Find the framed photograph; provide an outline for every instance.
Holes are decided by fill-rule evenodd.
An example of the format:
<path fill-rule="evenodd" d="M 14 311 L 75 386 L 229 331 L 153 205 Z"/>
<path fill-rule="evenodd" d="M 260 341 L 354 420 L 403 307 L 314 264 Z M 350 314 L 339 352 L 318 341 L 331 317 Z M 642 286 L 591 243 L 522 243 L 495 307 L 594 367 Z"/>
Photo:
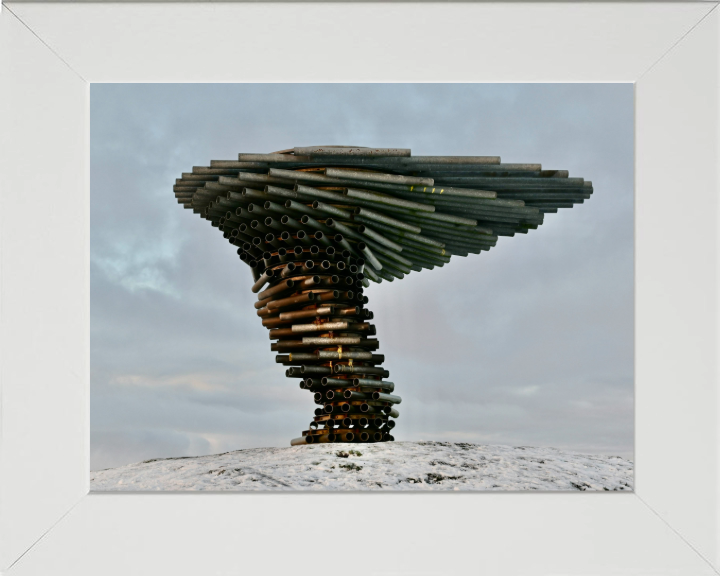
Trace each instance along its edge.
<path fill-rule="evenodd" d="M 632 84 L 368 83 L 138 84 L 91 85 L 91 491 L 194 490 L 632 490 L 633 410 L 633 229 L 634 93 Z M 277 154 L 256 152 L 286 148 L 289 141 L 392 143 L 405 148 L 299 147 Z"/>
<path fill-rule="evenodd" d="M 0 569 L 8 574 L 241 573 L 310 573 L 338 563 L 350 574 L 716 574 L 720 566 L 718 529 L 717 336 L 718 53 L 718 14 L 715 3 L 611 4 L 73 4 L 15 3 L 4 4 L 0 16 L 2 234 L 2 498 L 0 502 Z M 256 493 L 208 494 L 90 493 L 90 84 L 129 83 L 239 83 L 633 83 L 635 99 L 634 491 L 630 493 L 320 493 Z M 345 547 L 313 542 L 328 538 L 323 508 L 335 507 L 354 535 L 384 537 L 371 562 L 349 559 Z"/>

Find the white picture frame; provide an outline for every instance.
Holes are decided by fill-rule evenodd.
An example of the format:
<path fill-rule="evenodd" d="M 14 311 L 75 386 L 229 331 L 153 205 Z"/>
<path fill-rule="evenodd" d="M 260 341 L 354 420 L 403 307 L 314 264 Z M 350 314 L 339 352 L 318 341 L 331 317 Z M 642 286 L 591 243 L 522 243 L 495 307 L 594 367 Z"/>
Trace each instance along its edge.
<path fill-rule="evenodd" d="M 0 572 L 11 575 L 84 574 L 308 574 L 339 567 L 347 575 L 533 574 L 554 575 L 654 574 L 708 575 L 720 573 L 719 297 L 718 284 L 720 149 L 720 13 L 715 2 L 663 3 L 415 3 L 7 3 L 0 14 L 0 352 L 0 442 Z M 424 82 L 634 82 L 636 91 L 636 198 L 635 489 L 633 493 L 509 493 L 383 494 L 377 493 L 89 494 L 89 82 L 405 81 Z M 338 511 L 336 524 L 325 520 L 327 508 Z"/>

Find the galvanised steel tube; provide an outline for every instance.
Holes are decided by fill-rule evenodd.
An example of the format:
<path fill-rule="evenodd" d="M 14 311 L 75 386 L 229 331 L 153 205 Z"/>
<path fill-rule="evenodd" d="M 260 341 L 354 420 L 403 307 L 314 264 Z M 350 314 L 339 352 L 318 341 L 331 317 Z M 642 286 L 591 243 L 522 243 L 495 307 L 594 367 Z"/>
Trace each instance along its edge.
<path fill-rule="evenodd" d="M 361 342 L 361 338 L 351 337 L 302 337 L 302 344 L 309 344 L 319 346 L 355 345 L 359 345 Z"/>
<path fill-rule="evenodd" d="M 474 206 L 484 208 L 490 207 L 510 209 L 511 210 L 523 208 L 525 205 L 523 199 L 517 199 L 496 197 L 491 199 L 478 199 L 438 196 L 432 196 L 423 199 L 424 202 L 442 208 L 446 206 L 450 207 L 457 206 Z M 401 197 L 416 200 L 423 196 L 414 193 L 397 193 Z"/>
<path fill-rule="evenodd" d="M 284 364 L 295 363 L 300 365 L 304 362 L 312 362 L 318 360 L 317 354 L 313 353 L 289 353 L 291 354 L 277 355 L 276 358 L 276 362 Z"/>
<path fill-rule="evenodd" d="M 376 356 L 379 362 L 384 362 L 384 356 L 380 355 L 374 355 L 369 352 L 361 351 L 345 351 L 340 350 L 336 351 L 318 351 L 318 359 L 333 360 L 345 359 L 362 360 L 373 360 Z"/>
<path fill-rule="evenodd" d="M 341 191 L 321 189 L 296 183 L 293 188 L 300 197 L 305 199 L 306 202 L 314 202 L 319 198 L 333 202 L 335 204 L 346 205 L 347 201 Z"/>
<path fill-rule="evenodd" d="M 361 392 L 353 391 L 346 389 L 342 392 L 342 397 L 346 400 L 363 400 L 372 399 L 371 396 Z"/>
<path fill-rule="evenodd" d="M 250 226 L 252 229 L 265 234 L 272 233 L 272 230 L 266 226 L 258 220 L 252 220 L 250 224 Z"/>
<path fill-rule="evenodd" d="M 336 330 L 346 330 L 350 326 L 348 322 L 345 321 L 341 322 L 324 322 L 316 324 L 294 324 L 291 329 L 293 333 L 300 332 L 312 332 L 323 331 L 321 332 Z"/>
<path fill-rule="evenodd" d="M 252 214 L 255 217 L 261 216 L 264 217 L 272 216 L 272 212 L 266 210 L 258 204 L 251 203 L 247 207 L 248 212 Z"/>
<path fill-rule="evenodd" d="M 315 172 L 295 172 L 291 170 L 282 170 L 271 168 L 270 173 L 276 176 L 287 178 L 289 181 L 302 182 L 313 184 L 317 187 L 332 187 L 339 188 L 356 187 L 365 188 L 382 192 L 389 192 L 410 190 L 417 185 L 397 184 L 392 184 L 381 182 L 375 182 L 368 180 L 354 180 L 339 178 L 331 178 Z M 485 198 L 495 198 L 494 192 L 479 192 L 478 195 Z M 329 193 L 325 198 L 336 199 L 341 202 L 334 193 Z M 306 186 L 302 184 L 299 184 L 294 188 L 299 191 Z M 315 195 L 317 195 L 317 188 L 315 188 Z M 365 201 L 358 200 L 358 204 Z"/>
<path fill-rule="evenodd" d="M 351 188 L 347 188 L 345 192 L 349 202 L 353 202 L 356 200 L 364 200 L 370 202 L 379 208 L 386 206 L 426 212 L 435 212 L 435 208 L 433 205 L 400 199 L 385 193 L 381 193 Z"/>
<path fill-rule="evenodd" d="M 285 278 L 291 275 L 295 272 L 298 267 L 295 263 L 291 262 L 290 262 L 282 269 L 281 274 L 280 272 L 281 277 Z"/>
<path fill-rule="evenodd" d="M 361 187 L 365 189 L 373 190 L 395 194 L 414 192 L 427 196 L 438 194 L 442 194 L 445 196 L 456 196 L 488 199 L 496 197 L 496 192 L 487 190 L 479 190 L 446 186 L 435 186 L 431 187 L 427 186 L 409 185 L 391 184 L 366 181 L 339 181 L 344 183 L 335 185 L 342 186 Z"/>
<path fill-rule="evenodd" d="M 372 241 L 382 245 L 390 249 L 399 252 L 403 250 L 402 246 L 383 236 L 364 224 L 361 224 L 357 229 L 360 234 L 367 237 L 364 240 L 370 239 Z"/>
<path fill-rule="evenodd" d="M 338 388 L 347 387 L 351 387 L 356 386 L 353 379 L 346 379 L 327 377 L 323 377 L 321 380 L 322 385 L 328 387 Z"/>
<path fill-rule="evenodd" d="M 366 267 L 365 272 L 371 280 L 377 283 L 381 283 L 382 279 L 372 268 L 367 268 Z"/>
<path fill-rule="evenodd" d="M 393 217 L 406 219 L 408 217 L 412 217 L 417 220 L 430 223 L 437 222 L 444 222 L 465 225 L 469 227 L 473 227 L 477 225 L 477 221 L 473 219 L 456 215 L 446 208 L 444 212 L 435 212 L 421 211 L 393 206 L 382 206 L 383 210 L 391 213 Z M 380 204 L 367 203 L 363 201 L 358 203 L 360 207 L 369 206 L 374 209 L 381 209 Z"/>
<path fill-rule="evenodd" d="M 312 241 L 310 237 L 305 231 L 301 229 L 296 232 L 295 237 L 298 240 L 304 245 L 307 246 L 312 246 Z"/>
<path fill-rule="evenodd" d="M 385 378 L 389 377 L 389 372 L 383 368 L 358 365 L 354 364 L 350 365 L 346 364 L 336 364 L 333 368 L 334 374 L 365 374 L 378 375 Z"/>
<path fill-rule="evenodd" d="M 292 164 L 306 164 L 310 165 L 323 163 L 329 165 L 336 163 L 340 165 L 352 164 L 363 165 L 374 165 L 392 167 L 400 167 L 407 170 L 416 170 L 418 165 L 456 166 L 457 165 L 497 170 L 507 166 L 531 166 L 538 170 L 542 169 L 540 164 L 529 164 L 525 165 L 511 164 L 500 164 L 500 156 L 411 156 L 409 149 L 403 149 L 403 156 L 383 156 L 371 155 L 363 156 L 338 154 L 332 155 L 313 156 L 297 153 L 304 148 L 295 148 L 292 154 L 281 153 L 265 154 L 238 154 L 238 161 L 211 161 L 211 166 L 219 168 L 235 168 L 244 169 L 267 168 L 271 163 Z"/>
<path fill-rule="evenodd" d="M 305 182 L 315 184 L 315 186 L 336 187 L 359 187 L 389 192 L 400 191 L 412 191 L 418 188 L 434 194 L 434 188 L 425 186 L 376 182 L 368 180 L 356 180 L 341 178 L 333 178 L 313 172 L 305 172 L 270 168 L 269 172 L 272 177 L 285 178 L 290 182 Z M 464 194 L 482 198 L 494 198 L 496 193 L 489 191 L 467 190 Z M 452 193 L 457 189 L 450 187 L 445 189 L 438 187 L 437 192 L 444 191 L 447 195 Z M 317 196 L 319 191 L 315 188 L 313 192 L 309 190 L 304 192 Z M 333 192 L 323 197 L 332 199 L 336 197 Z M 301 191 L 302 184 L 295 187 L 295 189 Z"/>
<path fill-rule="evenodd" d="M 413 165 L 413 173 L 426 173 L 434 175 L 455 174 L 463 175 L 465 173 L 471 175 L 476 174 L 481 176 L 485 174 L 492 176 L 507 176 L 511 175 L 516 176 L 552 177 L 554 174 L 558 177 L 568 177 L 567 171 L 543 170 L 541 164 L 521 164 L 505 163 L 490 165 L 466 164 L 445 164 L 433 162 L 419 162 Z"/>
<path fill-rule="evenodd" d="M 354 252 L 354 249 L 343 236 L 342 234 L 336 234 L 333 238 L 334 240 L 337 244 L 350 252 Z"/>
<path fill-rule="evenodd" d="M 377 270 L 382 269 L 382 265 L 369 248 L 364 242 L 360 242 L 357 246 L 359 251 L 364 255 L 370 265 Z"/>
<path fill-rule="evenodd" d="M 309 292 L 298 295 L 272 301 L 268 303 L 267 308 L 271 310 L 289 306 L 300 303 L 312 302 L 316 298 L 314 292 Z M 288 267 L 292 265 L 292 263 L 287 265 Z"/>
<path fill-rule="evenodd" d="M 399 278 L 402 278 L 404 274 L 408 274 L 412 271 L 412 266 L 410 265 L 407 266 L 399 263 L 390 261 L 390 259 L 380 256 L 384 264 L 384 266 L 380 269 L 375 268 L 377 272 L 384 271 L 389 273 Z"/>
<path fill-rule="evenodd" d="M 485 222 L 489 220 L 506 222 L 511 223 L 526 223 L 541 224 L 543 220 L 543 215 L 538 211 L 533 215 L 515 215 L 489 210 L 481 209 L 469 211 L 463 209 L 453 210 L 453 214 L 463 214 L 463 216 L 472 216 L 478 223 Z"/>
<path fill-rule="evenodd" d="M 389 282 L 393 282 L 394 281 L 396 277 L 391 274 L 386 270 L 380 270 L 375 273 L 381 278 Z"/>
<path fill-rule="evenodd" d="M 362 235 L 346 223 L 338 220 L 334 218 L 329 218 L 325 220 L 325 225 L 330 228 L 339 232 L 344 236 L 348 238 L 353 238 L 358 240 L 362 240 Z"/>
<path fill-rule="evenodd" d="M 427 197 L 432 197 L 442 195 L 445 197 L 461 197 L 479 199 L 489 199 L 496 198 L 496 193 L 491 190 L 482 190 L 470 188 L 437 185 L 435 186 L 419 186 L 413 185 L 404 188 L 403 190 L 397 190 L 397 192 L 404 192 L 413 193 Z"/>
<path fill-rule="evenodd" d="M 367 386 L 363 385 L 354 385 L 360 392 L 373 394 L 371 393 L 378 391 L 382 391 L 388 393 L 394 391 L 394 384 L 391 382 L 386 382 L 378 381 L 376 384 Z"/>
<path fill-rule="evenodd" d="M 290 199 L 298 199 L 299 195 L 292 188 L 287 188 L 278 186 L 270 185 L 266 185 L 264 188 L 265 193 L 267 193 L 273 200 Z M 286 186 L 290 186 L 290 183 L 284 183 Z"/>
<path fill-rule="evenodd" d="M 313 210 L 323 212 L 332 216 L 348 219 L 352 217 L 351 213 L 344 210 L 338 208 L 332 205 L 315 200 L 312 205 Z"/>
<path fill-rule="evenodd" d="M 300 368 L 300 372 L 304 375 L 314 374 L 323 375 L 332 374 L 332 368 L 323 366 L 302 365 Z"/>
<path fill-rule="evenodd" d="M 478 244 L 490 246 L 494 246 L 497 241 L 497 236 L 483 235 L 469 236 L 451 236 L 445 232 L 427 231 L 428 237 L 437 239 L 445 243 L 447 248 L 449 248 L 451 244 Z"/>
<path fill-rule="evenodd" d="M 228 161 L 222 161 L 222 165 L 226 164 L 230 167 L 234 167 L 235 163 L 238 165 L 248 163 L 252 164 L 259 163 L 266 169 L 270 163 L 291 163 L 295 164 L 301 162 L 309 163 L 313 161 L 312 157 L 304 155 L 294 155 L 283 153 L 258 154 L 254 153 L 240 153 L 238 156 L 238 162 Z M 220 167 L 220 161 L 214 161 L 213 167 L 217 164 Z"/>
<path fill-rule="evenodd" d="M 370 223 L 382 230 L 404 248 L 407 240 L 417 244 L 425 245 L 439 249 L 443 249 L 444 243 L 433 240 L 419 234 L 408 232 L 394 228 L 391 226 L 387 226 L 378 222 L 374 222 L 360 215 L 356 215 L 354 219 L 359 222 L 366 223 Z"/>
<path fill-rule="evenodd" d="M 583 178 L 515 178 L 511 177 L 493 178 L 470 176 L 445 176 L 441 181 L 457 185 L 464 184 L 486 186 L 492 189 L 540 189 L 551 188 L 564 189 L 583 188 L 585 181 Z"/>
<path fill-rule="evenodd" d="M 263 286 L 270 281 L 273 276 L 273 270 L 269 270 L 262 274 L 262 275 L 255 283 L 251 288 L 252 292 L 256 293 L 260 291 Z"/>
<path fill-rule="evenodd" d="M 491 234 L 491 229 L 478 227 L 461 229 L 457 228 L 454 229 L 449 227 L 432 225 L 423 225 L 423 234 L 427 235 L 431 233 L 431 232 L 440 233 L 449 237 L 462 237 L 460 236 L 475 237 L 479 236 L 496 237 Z"/>
<path fill-rule="evenodd" d="M 344 399 L 344 395 L 340 392 L 336 392 L 333 390 L 329 390 L 324 393 L 320 395 L 322 399 L 323 395 L 327 402 L 340 401 Z"/>
<path fill-rule="evenodd" d="M 361 241 L 357 241 L 358 250 L 361 243 L 364 244 L 373 250 L 373 253 L 381 254 L 391 259 L 401 263 L 410 264 L 401 254 L 401 252 L 390 249 L 368 238 L 365 238 Z"/>
<path fill-rule="evenodd" d="M 334 314 L 336 309 L 334 305 L 324 305 L 309 309 L 290 312 L 284 312 L 279 314 L 279 319 L 285 321 L 292 321 L 309 318 L 327 316 Z"/>
<path fill-rule="evenodd" d="M 286 207 L 273 201 L 268 200 L 264 203 L 263 207 L 270 212 L 274 213 L 274 218 L 279 218 L 283 215 L 287 214 L 288 211 Z"/>
<path fill-rule="evenodd" d="M 536 192 L 538 191 L 514 192 L 504 191 L 500 193 L 503 199 L 518 199 L 524 201 L 528 206 L 527 202 L 536 201 L 576 201 L 580 202 L 591 197 L 591 193 L 580 192 L 550 191 Z"/>
<path fill-rule="evenodd" d="M 328 238 L 322 231 L 319 230 L 313 234 L 313 238 L 322 245 L 328 247 L 332 246 L 331 242 Z"/>
<path fill-rule="evenodd" d="M 360 207 L 355 210 L 353 219 L 361 222 L 365 222 L 368 220 L 372 223 L 378 223 L 392 229 L 397 229 L 401 231 L 417 234 L 421 233 L 421 228 L 372 210 Z"/>
<path fill-rule="evenodd" d="M 372 399 L 391 403 L 394 404 L 400 404 L 402 400 L 401 397 L 394 395 L 378 392 L 373 392 L 371 395 Z"/>
<path fill-rule="evenodd" d="M 281 232 L 286 230 L 286 227 L 282 225 L 282 223 L 277 220 L 271 217 L 266 217 L 264 221 L 264 225 L 272 229 L 277 230 Z"/>
<path fill-rule="evenodd" d="M 324 171 L 327 176 L 342 179 L 359 181 L 376 182 L 394 184 L 416 185 L 433 186 L 435 181 L 431 178 L 423 178 L 376 172 L 360 171 L 342 168 L 325 168 Z"/>
<path fill-rule="evenodd" d="M 474 205 L 448 202 L 436 202 L 433 204 L 447 214 L 453 215 L 458 214 L 498 214 L 496 215 L 518 219 L 529 218 L 542 219 L 537 209 L 527 205 L 521 206 L 509 206 L 486 204 L 478 204 Z M 424 218 L 427 224 L 436 225 L 450 225 L 458 223 L 456 222 L 444 221 L 435 219 L 435 222 L 430 222 L 428 218 Z M 406 215 L 414 220 L 423 218 L 415 214 Z M 476 225 L 471 225 L 464 228 L 472 228 Z"/>
<path fill-rule="evenodd" d="M 410 149 L 389 148 L 342 147 L 344 146 L 315 146 L 311 147 L 297 147 L 293 149 L 296 156 L 338 156 L 383 157 L 408 157 L 412 154 Z"/>
<path fill-rule="evenodd" d="M 403 254 L 410 260 L 414 262 L 425 261 L 437 266 L 442 266 L 450 262 L 451 258 L 449 255 L 442 255 L 421 250 L 409 247 L 405 247 Z"/>
<path fill-rule="evenodd" d="M 407 266 L 412 263 L 406 257 L 401 255 L 378 244 L 368 240 L 367 243 L 378 254 L 378 258 L 382 259 L 384 257 L 389 259 L 400 264 Z"/>
<path fill-rule="evenodd" d="M 256 309 L 260 309 L 266 306 L 268 302 L 272 300 L 272 299 L 273 298 L 269 297 L 258 301 L 253 304 Z"/>
<path fill-rule="evenodd" d="M 572 208 L 575 203 L 581 203 L 576 201 L 574 202 L 534 202 L 530 205 L 536 206 L 542 211 L 547 211 L 547 209 L 568 208 Z"/>
<path fill-rule="evenodd" d="M 300 202 L 293 200 L 289 199 L 285 201 L 286 214 L 288 212 L 294 212 L 299 220 L 303 215 L 315 215 L 316 211 L 304 204 Z"/>
<path fill-rule="evenodd" d="M 322 232 L 331 236 L 334 235 L 332 230 L 323 224 L 321 224 L 314 218 L 305 214 L 300 219 L 300 223 L 306 226 L 310 226 L 316 230 L 320 230 Z"/>
<path fill-rule="evenodd" d="M 371 378 L 353 378 L 353 386 L 375 386 L 379 387 L 386 386 L 396 386 L 391 382 L 383 382 L 380 380 L 375 380 Z"/>
<path fill-rule="evenodd" d="M 282 184 L 286 181 L 271 177 L 266 174 L 243 173 L 238 175 L 238 178 L 222 176 L 219 176 L 218 183 L 221 184 L 243 188 L 255 185 Z"/>
<path fill-rule="evenodd" d="M 524 198 L 541 197 L 548 192 L 501 192 L 502 196 L 491 200 L 481 200 L 462 198 L 454 198 L 436 197 L 425 200 L 428 204 L 432 204 L 437 210 L 444 211 L 456 208 L 472 208 L 488 210 L 491 209 L 513 213 L 533 212 L 525 204 Z M 402 193 L 400 197 L 414 199 L 417 195 Z M 565 197 L 573 194 L 564 192 Z M 516 195 L 518 198 L 512 198 L 511 195 Z"/>

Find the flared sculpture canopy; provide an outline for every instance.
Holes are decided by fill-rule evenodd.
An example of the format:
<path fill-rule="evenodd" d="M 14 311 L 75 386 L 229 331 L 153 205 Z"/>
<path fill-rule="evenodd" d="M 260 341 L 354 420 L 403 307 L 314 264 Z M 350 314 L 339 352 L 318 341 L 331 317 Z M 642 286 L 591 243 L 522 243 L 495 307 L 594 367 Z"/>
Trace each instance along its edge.
<path fill-rule="evenodd" d="M 337 146 L 299 147 L 270 154 L 239 154 L 238 160 L 212 160 L 210 167 L 195 167 L 175 182 L 174 191 L 178 202 L 218 228 L 253 272 L 257 314 L 270 332 L 271 350 L 279 352 L 275 360 L 287 366 L 286 377 L 300 379 L 300 387 L 312 391 L 317 408 L 309 429 L 291 443 L 390 441 L 401 398 L 394 394 L 395 384 L 386 380 L 390 373 L 381 367 L 385 355 L 375 353 L 379 346 L 364 290 L 372 282 L 403 280 L 410 273 L 445 266 L 454 255 L 464 257 L 492 249 L 500 237 L 526 233 L 542 224 L 544 215 L 582 202 L 593 194 L 592 182 L 570 177 L 566 170 L 543 170 L 539 164 L 503 164 L 497 156 L 412 156 L 408 149 Z"/>

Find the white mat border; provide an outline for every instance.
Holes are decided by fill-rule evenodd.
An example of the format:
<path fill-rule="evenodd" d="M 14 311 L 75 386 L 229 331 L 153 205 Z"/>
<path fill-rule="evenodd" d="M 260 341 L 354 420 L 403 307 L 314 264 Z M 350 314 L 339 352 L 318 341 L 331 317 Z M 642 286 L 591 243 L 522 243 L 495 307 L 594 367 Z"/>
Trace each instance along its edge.
<path fill-rule="evenodd" d="M 345 573 L 410 574 L 608 574 L 711 574 L 720 565 L 718 395 L 718 97 L 720 20 L 715 3 L 611 4 L 50 4 L 9 3 L 0 15 L 1 141 L 0 300 L 1 394 L 0 565 L 12 574 L 69 573 L 201 573 L 214 574 L 313 572 L 320 568 L 322 539 L 340 533 L 311 520 L 322 506 L 347 507 L 357 516 L 350 524 L 360 536 L 376 529 L 378 518 L 389 518 L 371 564 L 346 562 L 339 546 L 330 546 L 322 565 L 342 564 Z M 395 495 L 341 494 L 309 495 L 88 495 L 89 399 L 89 246 L 88 81 L 636 81 L 636 495 L 557 494 Z M 673 202 L 691 191 L 697 204 L 680 208 Z M 46 208 L 29 223 L 23 216 L 39 202 Z M 357 47 L 353 52 L 333 50 L 342 44 Z M 308 66 L 288 67 L 295 57 Z"/>

